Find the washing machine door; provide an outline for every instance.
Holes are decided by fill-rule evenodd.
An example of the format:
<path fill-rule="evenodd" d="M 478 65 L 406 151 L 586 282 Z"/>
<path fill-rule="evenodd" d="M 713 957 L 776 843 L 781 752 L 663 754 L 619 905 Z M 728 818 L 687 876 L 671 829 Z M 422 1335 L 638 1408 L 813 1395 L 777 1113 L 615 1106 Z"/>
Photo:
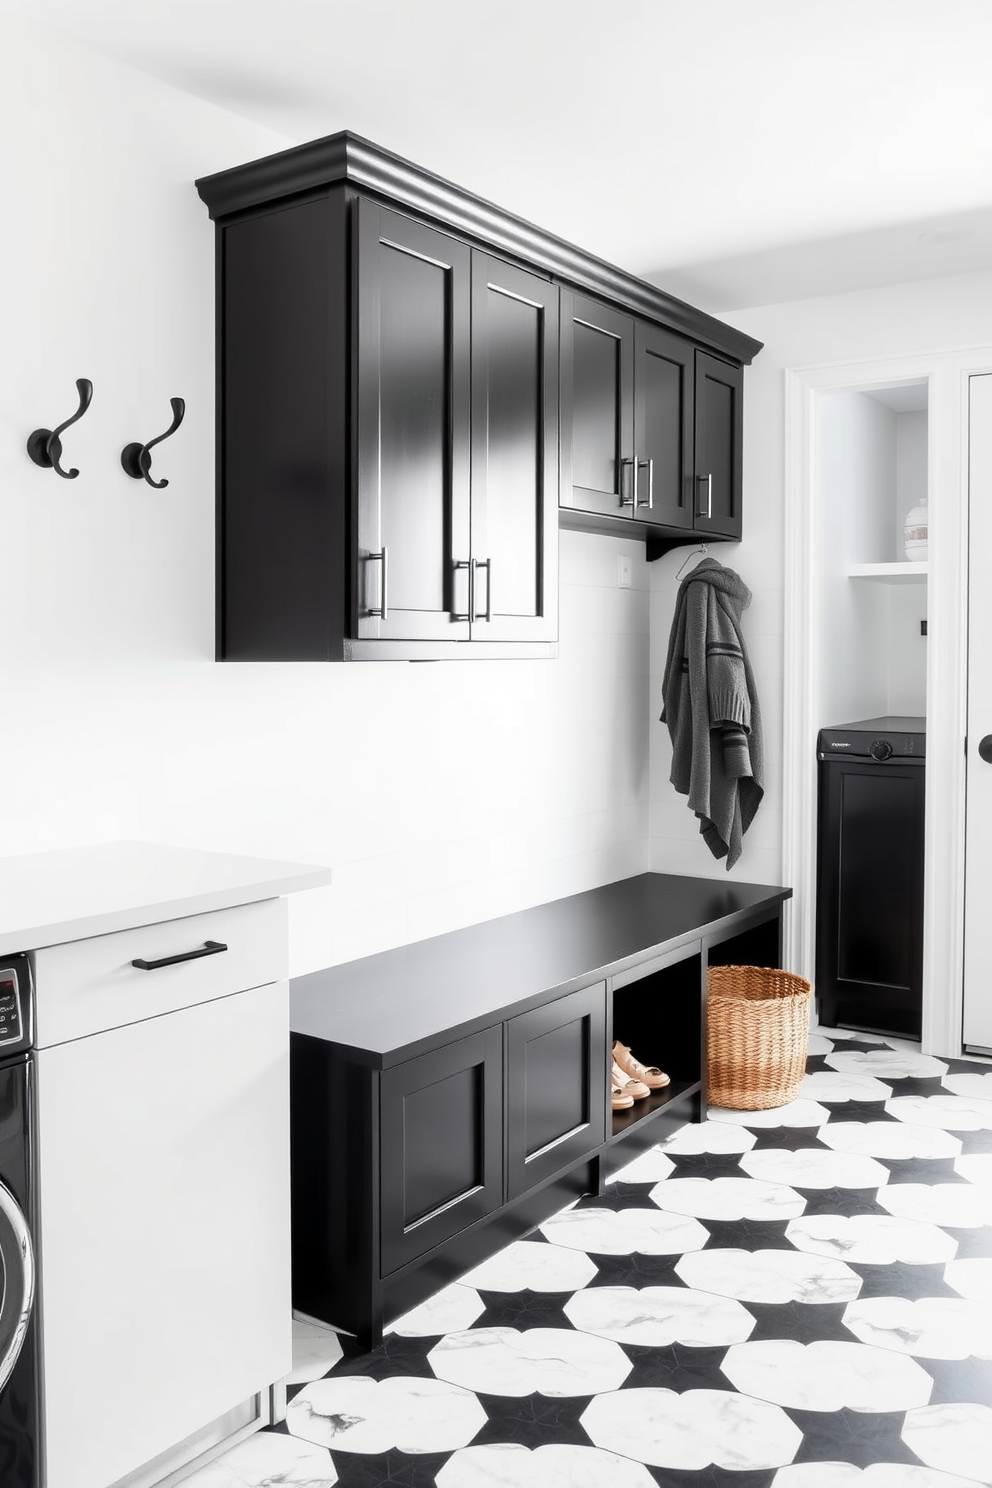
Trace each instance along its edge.
<path fill-rule="evenodd" d="M 23 1212 L 8 1188 L 0 1181 L 0 1262 L 2 1266 L 2 1300 L 0 1304 L 0 1393 L 6 1384 L 21 1352 L 29 1324 L 35 1293 L 35 1259 L 28 1226 Z"/>

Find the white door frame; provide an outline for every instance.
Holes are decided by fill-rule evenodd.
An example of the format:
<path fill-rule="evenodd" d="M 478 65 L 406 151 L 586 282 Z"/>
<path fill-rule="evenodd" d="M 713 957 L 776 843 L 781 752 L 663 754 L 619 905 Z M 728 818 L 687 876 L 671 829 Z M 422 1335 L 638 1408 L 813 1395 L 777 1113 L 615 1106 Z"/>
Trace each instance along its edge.
<path fill-rule="evenodd" d="M 862 391 L 925 380 L 929 385 L 929 545 L 927 711 L 927 762 L 922 1049 L 935 1054 L 961 1054 L 964 914 L 965 746 L 967 687 L 967 518 L 968 376 L 992 369 L 992 347 L 977 347 L 894 358 L 785 369 L 785 497 L 783 879 L 795 888 L 795 902 L 787 926 L 788 964 L 812 978 L 814 967 L 816 812 L 816 743 L 820 682 L 814 631 L 819 605 L 819 573 L 813 549 L 818 501 L 814 458 L 819 397 L 826 392 Z"/>

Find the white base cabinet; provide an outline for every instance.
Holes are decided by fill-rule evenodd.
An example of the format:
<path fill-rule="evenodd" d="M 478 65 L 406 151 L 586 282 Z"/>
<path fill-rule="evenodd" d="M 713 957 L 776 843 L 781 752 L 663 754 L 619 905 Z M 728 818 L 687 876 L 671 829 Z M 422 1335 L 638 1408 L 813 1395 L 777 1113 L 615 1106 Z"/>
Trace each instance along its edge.
<path fill-rule="evenodd" d="M 45 1488 L 107 1488 L 134 1473 L 289 1372 L 291 1365 L 288 1079 L 288 982 L 281 981 L 231 992 L 225 955 L 143 973 L 131 970 L 138 931 L 78 943 L 87 966 L 98 949 L 125 996 L 114 1020 L 139 1019 L 37 1050 Z M 187 977 L 196 987 L 197 1005 L 147 1014 L 140 1003 Z M 150 928 L 158 951 L 201 941 L 195 917 Z M 278 915 L 285 947 L 285 902 L 270 901 L 229 915 Z M 42 955 L 38 969 L 39 1029 L 45 1028 L 45 967 Z"/>

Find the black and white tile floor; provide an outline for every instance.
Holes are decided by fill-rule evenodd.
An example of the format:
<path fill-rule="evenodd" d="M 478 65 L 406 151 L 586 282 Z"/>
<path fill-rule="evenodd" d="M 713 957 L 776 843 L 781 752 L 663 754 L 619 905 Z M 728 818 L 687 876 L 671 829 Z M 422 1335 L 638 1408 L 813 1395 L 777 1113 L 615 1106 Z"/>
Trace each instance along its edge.
<path fill-rule="evenodd" d="M 191 1488 L 573 1488 L 971 1488 L 992 1484 L 992 1067 L 924 1056 L 911 1047 L 834 1032 L 814 1034 L 803 1096 L 789 1107 L 758 1113 L 711 1112 L 710 1121 L 683 1129 L 621 1171 L 605 1196 L 584 1198 L 399 1320 L 379 1350 L 362 1357 L 322 1328 L 297 1324 L 297 1361 L 285 1425 L 256 1435 L 187 1480 Z"/>

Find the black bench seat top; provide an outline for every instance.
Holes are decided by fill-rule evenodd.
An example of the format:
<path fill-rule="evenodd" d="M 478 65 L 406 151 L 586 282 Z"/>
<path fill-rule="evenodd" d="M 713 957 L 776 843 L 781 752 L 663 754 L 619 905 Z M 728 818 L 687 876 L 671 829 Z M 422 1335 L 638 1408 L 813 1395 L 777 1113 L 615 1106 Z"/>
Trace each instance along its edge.
<path fill-rule="evenodd" d="M 772 912 L 793 894 L 791 888 L 657 873 L 645 873 L 479 924 L 298 977 L 291 981 L 291 1032 L 339 1045 L 348 1058 L 383 1069 L 436 1045 L 442 1035 L 463 1036 L 588 983 L 613 975 L 681 948 L 692 955 L 692 942 Z"/>

